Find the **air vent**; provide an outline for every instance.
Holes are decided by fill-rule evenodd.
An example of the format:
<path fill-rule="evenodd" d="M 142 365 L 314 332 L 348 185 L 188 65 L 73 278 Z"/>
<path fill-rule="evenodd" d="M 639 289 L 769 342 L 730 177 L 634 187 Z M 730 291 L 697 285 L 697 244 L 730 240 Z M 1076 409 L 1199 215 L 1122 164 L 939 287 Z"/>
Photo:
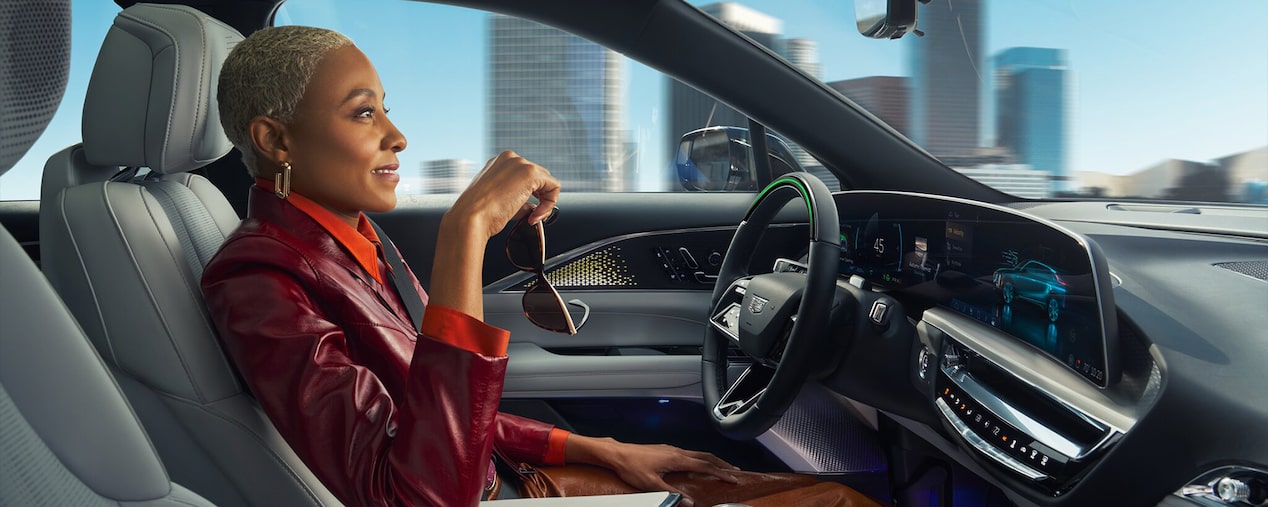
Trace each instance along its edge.
<path fill-rule="evenodd" d="M 1215 266 L 1230 270 L 1268 282 L 1268 260 L 1261 260 L 1259 261 L 1251 261 L 1223 262 L 1214 264 Z"/>
<path fill-rule="evenodd" d="M 1202 210 L 1198 208 L 1187 206 L 1157 205 L 1153 204 L 1110 204 L 1106 208 L 1113 211 L 1124 211 L 1139 212 L 1162 213 L 1195 214 L 1202 214 Z"/>

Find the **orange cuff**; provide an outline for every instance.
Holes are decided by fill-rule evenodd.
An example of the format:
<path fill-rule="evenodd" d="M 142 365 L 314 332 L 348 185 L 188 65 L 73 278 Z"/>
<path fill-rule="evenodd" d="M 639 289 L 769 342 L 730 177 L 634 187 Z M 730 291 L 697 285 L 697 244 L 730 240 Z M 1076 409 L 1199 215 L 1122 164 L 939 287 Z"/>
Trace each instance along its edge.
<path fill-rule="evenodd" d="M 572 433 L 558 428 L 552 428 L 548 440 L 548 444 L 543 464 L 548 465 L 561 465 L 565 464 L 565 449 L 567 437 Z"/>
<path fill-rule="evenodd" d="M 477 354 L 495 357 L 506 356 L 510 333 L 505 330 L 489 325 L 471 316 L 453 309 L 437 305 L 427 305 L 421 328 L 421 334 Z"/>

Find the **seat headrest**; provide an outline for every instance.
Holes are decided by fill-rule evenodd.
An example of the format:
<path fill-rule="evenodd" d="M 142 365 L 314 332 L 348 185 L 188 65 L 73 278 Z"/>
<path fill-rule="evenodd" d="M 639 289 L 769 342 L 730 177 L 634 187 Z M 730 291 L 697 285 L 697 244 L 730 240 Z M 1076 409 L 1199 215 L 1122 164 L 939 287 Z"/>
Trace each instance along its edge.
<path fill-rule="evenodd" d="M 244 38 L 238 31 L 189 6 L 138 3 L 118 14 L 103 43 L 90 79 L 83 112 L 83 137 L 86 160 L 94 166 L 140 166 L 165 174 L 189 171 L 206 165 L 226 154 L 232 147 L 220 125 L 215 89 L 221 66 L 232 47 Z"/>
<path fill-rule="evenodd" d="M 0 77 L 0 144 L 0 175 L 8 170 L 25 154 L 47 127 L 61 101 L 68 79 L 70 48 L 70 1 L 44 2 L 35 8 L 24 2 L 0 2 Z"/>

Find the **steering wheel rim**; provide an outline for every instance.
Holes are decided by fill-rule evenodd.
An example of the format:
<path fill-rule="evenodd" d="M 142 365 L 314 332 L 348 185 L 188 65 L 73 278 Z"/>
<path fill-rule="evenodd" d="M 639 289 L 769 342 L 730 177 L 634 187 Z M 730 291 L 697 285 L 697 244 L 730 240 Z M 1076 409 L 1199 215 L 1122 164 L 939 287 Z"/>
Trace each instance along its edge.
<path fill-rule="evenodd" d="M 829 325 L 836 288 L 840 252 L 839 219 L 831 193 L 823 182 L 809 173 L 799 172 L 783 175 L 762 190 L 740 223 L 723 260 L 711 299 L 709 319 L 711 324 L 706 327 L 702 357 L 703 397 L 712 422 L 721 433 L 733 439 L 751 439 L 766 431 L 782 416 L 808 377 L 811 363 L 823 338 L 830 335 Z M 806 204 L 810 219 L 808 268 L 806 274 L 790 273 L 749 274 L 747 270 L 762 234 L 785 205 L 798 197 Z M 753 363 L 728 387 L 727 375 L 730 364 L 728 353 L 731 344 L 736 344 Z M 736 287 L 743 287 L 742 297 Z"/>

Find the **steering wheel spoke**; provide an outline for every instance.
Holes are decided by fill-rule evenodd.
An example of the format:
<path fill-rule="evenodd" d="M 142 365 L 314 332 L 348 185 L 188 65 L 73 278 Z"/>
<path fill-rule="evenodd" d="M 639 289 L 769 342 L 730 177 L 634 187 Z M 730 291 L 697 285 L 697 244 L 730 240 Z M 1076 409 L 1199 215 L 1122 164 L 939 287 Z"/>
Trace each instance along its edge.
<path fill-rule="evenodd" d="M 751 364 L 744 370 L 712 409 L 715 418 L 722 419 L 743 413 L 755 405 L 757 401 L 765 392 L 775 370 L 756 364 Z"/>

